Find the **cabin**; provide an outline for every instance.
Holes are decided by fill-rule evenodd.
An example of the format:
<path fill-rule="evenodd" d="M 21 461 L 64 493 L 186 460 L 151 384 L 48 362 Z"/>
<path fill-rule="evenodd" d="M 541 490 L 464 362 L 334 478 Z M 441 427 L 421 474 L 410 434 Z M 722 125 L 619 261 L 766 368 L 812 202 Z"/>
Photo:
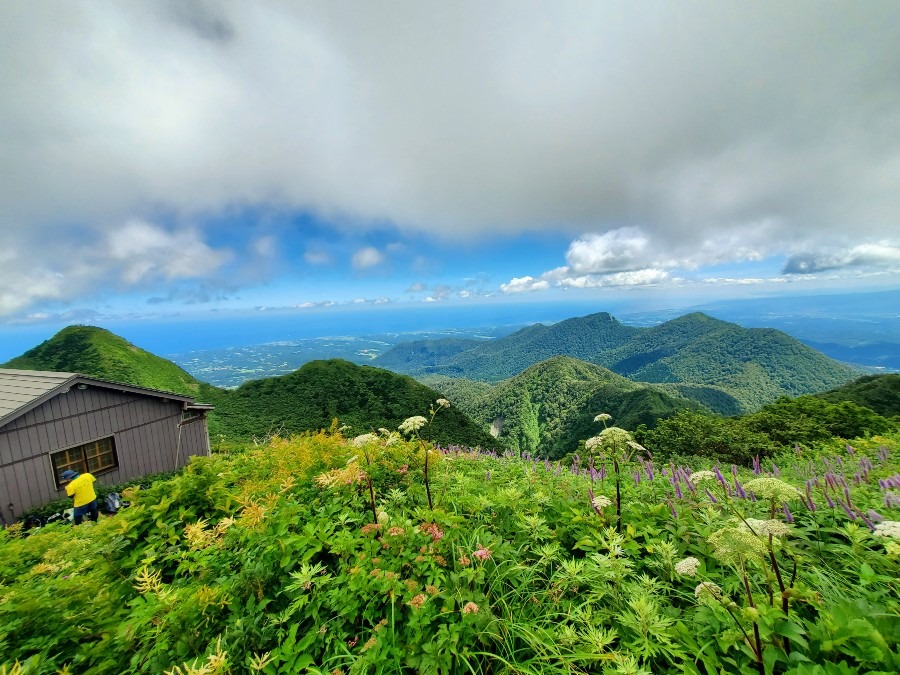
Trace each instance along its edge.
<path fill-rule="evenodd" d="M 0 369 L 0 524 L 10 524 L 28 510 L 66 496 L 62 473 L 68 469 L 94 474 L 99 484 L 113 485 L 146 475 L 178 469 L 186 464 L 191 456 L 210 454 L 207 414 L 213 406 L 195 403 L 189 396 L 97 379 L 74 373 Z"/>

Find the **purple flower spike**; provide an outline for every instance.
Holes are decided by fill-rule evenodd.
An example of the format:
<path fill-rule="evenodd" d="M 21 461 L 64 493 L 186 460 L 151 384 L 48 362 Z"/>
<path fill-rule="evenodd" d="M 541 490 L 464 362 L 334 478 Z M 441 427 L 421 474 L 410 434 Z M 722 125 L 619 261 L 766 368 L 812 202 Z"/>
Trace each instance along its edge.
<path fill-rule="evenodd" d="M 824 493 L 827 505 L 831 508 L 835 508 L 835 504 L 831 497 L 829 496 L 827 492 Z"/>
<path fill-rule="evenodd" d="M 866 514 L 870 521 L 875 522 L 880 522 L 884 521 L 884 517 L 873 509 L 869 509 Z"/>
<path fill-rule="evenodd" d="M 794 523 L 794 519 L 792 514 L 787 504 L 785 503 L 782 504 L 785 517 L 785 521 L 788 523 Z"/>
<path fill-rule="evenodd" d="M 717 479 L 721 483 L 723 487 L 727 487 L 727 483 L 717 464 L 713 469 L 713 471 Z"/>
<path fill-rule="evenodd" d="M 696 494 L 696 489 L 692 482 L 687 478 L 685 478 L 685 482 L 688 488 L 692 494 Z"/>
<path fill-rule="evenodd" d="M 633 474 L 633 479 L 636 486 L 641 483 L 640 471 L 636 469 Z"/>
<path fill-rule="evenodd" d="M 678 515 L 678 514 L 673 504 L 670 499 L 668 503 L 672 517 L 677 519 Z"/>
<path fill-rule="evenodd" d="M 781 475 L 781 471 L 777 465 L 773 462 L 773 472 L 776 477 L 780 477 Z"/>
<path fill-rule="evenodd" d="M 754 456 L 753 461 L 753 472 L 756 476 L 760 474 L 760 462 L 758 454 L 757 456 Z"/>
<path fill-rule="evenodd" d="M 676 482 L 674 485 L 676 497 L 680 499 L 684 498 L 682 492 L 680 488 L 680 484 Z M 887 496 L 884 498 L 887 499 Z"/>
<path fill-rule="evenodd" d="M 816 512 L 817 508 L 814 501 L 811 496 L 810 496 L 808 500 L 808 507 L 811 512 Z"/>
<path fill-rule="evenodd" d="M 491 479 L 491 474 L 490 470 L 487 470 L 486 475 L 486 481 L 490 481 Z"/>
<path fill-rule="evenodd" d="M 846 515 L 852 520 L 856 520 L 856 514 L 851 510 L 847 504 L 840 500 L 837 500 L 845 512 Z"/>
<path fill-rule="evenodd" d="M 853 456 L 855 454 L 852 446 L 848 444 L 846 447 L 846 451 L 849 455 Z"/>
<path fill-rule="evenodd" d="M 731 466 L 731 470 L 733 477 L 737 477 L 738 472 L 738 468 L 736 464 L 732 464 Z"/>
<path fill-rule="evenodd" d="M 738 497 L 742 499 L 746 499 L 747 495 L 744 489 L 736 477 L 735 477 L 734 481 L 734 485 L 735 491 Z"/>
<path fill-rule="evenodd" d="M 709 489 L 707 487 L 706 492 L 706 493 L 711 502 L 716 503 L 718 503 L 718 501 Z"/>

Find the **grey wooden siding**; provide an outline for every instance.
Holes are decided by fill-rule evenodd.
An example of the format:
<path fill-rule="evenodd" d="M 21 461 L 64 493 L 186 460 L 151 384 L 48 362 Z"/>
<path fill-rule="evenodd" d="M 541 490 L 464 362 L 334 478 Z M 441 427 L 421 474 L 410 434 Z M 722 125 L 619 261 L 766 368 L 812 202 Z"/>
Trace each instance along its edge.
<path fill-rule="evenodd" d="M 85 389 L 71 388 L 0 428 L 0 507 L 7 522 L 31 508 L 65 496 L 65 491 L 56 489 L 50 453 L 108 436 L 114 437 L 119 468 L 96 476 L 99 483 L 114 484 L 145 475 L 174 469 L 185 465 L 191 455 L 205 455 L 209 453 L 207 428 L 204 420 L 182 426 L 180 449 L 177 459 L 178 427 L 182 413 L 182 401 L 124 392 L 109 388 L 90 386 Z"/>

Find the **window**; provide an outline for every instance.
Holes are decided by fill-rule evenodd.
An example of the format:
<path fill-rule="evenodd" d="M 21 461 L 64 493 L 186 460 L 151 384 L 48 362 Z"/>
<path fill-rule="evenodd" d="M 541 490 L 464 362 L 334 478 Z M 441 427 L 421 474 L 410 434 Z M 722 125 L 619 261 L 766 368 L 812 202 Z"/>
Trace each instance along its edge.
<path fill-rule="evenodd" d="M 85 444 L 60 451 L 52 454 L 51 459 L 57 486 L 61 488 L 65 482 L 61 477 L 62 472 L 70 469 L 82 473 L 89 472 L 96 475 L 117 468 L 118 464 L 115 449 L 114 437 L 108 437 Z"/>

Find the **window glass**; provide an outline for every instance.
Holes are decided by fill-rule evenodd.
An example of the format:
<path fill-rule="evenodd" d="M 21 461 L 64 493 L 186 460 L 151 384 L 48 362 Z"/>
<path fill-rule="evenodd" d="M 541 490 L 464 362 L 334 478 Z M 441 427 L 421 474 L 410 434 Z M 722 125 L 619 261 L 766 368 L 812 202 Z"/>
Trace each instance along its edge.
<path fill-rule="evenodd" d="M 63 472 L 70 469 L 81 473 L 89 472 L 95 475 L 117 468 L 118 465 L 113 437 L 108 437 L 54 453 L 50 456 L 58 488 L 63 486 L 68 482 L 60 477 Z"/>

